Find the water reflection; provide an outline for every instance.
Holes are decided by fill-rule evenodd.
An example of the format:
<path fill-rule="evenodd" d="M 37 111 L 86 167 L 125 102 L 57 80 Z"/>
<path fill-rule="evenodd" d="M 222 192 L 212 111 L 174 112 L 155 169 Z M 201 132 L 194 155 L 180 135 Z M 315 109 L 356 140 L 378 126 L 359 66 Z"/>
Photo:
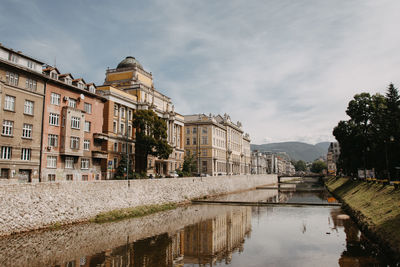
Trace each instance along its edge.
<path fill-rule="evenodd" d="M 0 266 L 58 266 L 112 267 L 133 266 L 137 267 L 166 266 L 219 266 L 223 265 L 236 266 L 320 266 L 322 262 L 326 265 L 355 266 L 378 266 L 388 262 L 376 255 L 376 247 L 368 241 L 351 220 L 338 219 L 343 212 L 339 207 L 280 207 L 274 206 L 260 207 L 213 205 L 196 205 L 156 214 L 142 218 L 100 225 L 96 224 L 79 225 L 57 231 L 19 235 L 0 239 Z M 276 191 L 259 190 L 228 196 L 232 198 L 238 198 L 247 196 L 252 199 L 262 198 L 272 201 L 289 201 L 293 200 L 306 202 L 311 200 L 328 201 L 329 196 L 320 192 L 305 193 L 293 192 L 280 193 Z"/>

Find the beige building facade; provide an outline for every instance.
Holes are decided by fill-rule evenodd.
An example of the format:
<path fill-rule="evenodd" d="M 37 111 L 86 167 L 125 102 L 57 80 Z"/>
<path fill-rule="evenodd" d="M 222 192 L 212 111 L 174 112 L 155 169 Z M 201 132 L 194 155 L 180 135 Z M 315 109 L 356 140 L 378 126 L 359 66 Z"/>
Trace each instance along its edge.
<path fill-rule="evenodd" d="M 1 124 L 0 147 L 0 182 L 36 182 L 40 181 L 40 155 L 43 108 L 45 85 L 45 80 L 42 74 L 42 68 L 43 62 L 13 50 L 5 47 L 0 44 L 0 116 Z"/>
<path fill-rule="evenodd" d="M 194 156 L 197 162 L 197 168 L 199 174 L 214 176 L 219 175 L 246 174 L 250 173 L 251 160 L 250 151 L 250 138 L 248 134 L 243 135 L 240 122 L 236 124 L 232 123 L 229 116 L 225 114 L 224 116 L 216 115 L 194 114 L 196 115 L 185 115 L 185 147 L 186 155 Z"/>
<path fill-rule="evenodd" d="M 175 171 L 181 169 L 183 165 L 184 155 L 183 130 L 184 126 L 184 117 L 174 110 L 174 106 L 170 98 L 155 89 L 152 74 L 144 69 L 142 65 L 133 57 L 128 56 L 117 65 L 116 69 L 107 69 L 104 86 L 110 86 L 123 92 L 136 97 L 136 109 L 152 109 L 159 117 L 164 119 L 167 125 L 168 143 L 172 146 L 173 150 L 169 158 L 165 160 L 150 156 L 148 158 L 148 175 L 168 176 L 173 175 Z"/>

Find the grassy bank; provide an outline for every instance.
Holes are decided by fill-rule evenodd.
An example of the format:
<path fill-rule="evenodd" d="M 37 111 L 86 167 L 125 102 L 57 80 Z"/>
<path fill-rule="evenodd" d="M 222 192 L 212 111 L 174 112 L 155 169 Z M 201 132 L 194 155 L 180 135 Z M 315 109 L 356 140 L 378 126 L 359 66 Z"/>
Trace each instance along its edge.
<path fill-rule="evenodd" d="M 119 209 L 108 212 L 104 212 L 99 214 L 91 220 L 92 222 L 101 223 L 120 220 L 128 218 L 140 217 L 144 216 L 158 212 L 163 211 L 174 209 L 178 206 L 173 203 L 166 203 L 168 204 L 163 204 L 147 205 L 129 208 Z"/>
<path fill-rule="evenodd" d="M 400 190 L 396 189 L 392 186 L 351 180 L 346 178 L 338 178 L 340 179 L 330 178 L 326 183 L 329 190 L 345 204 L 345 208 L 349 209 L 352 214 L 356 219 L 362 228 L 379 242 L 387 249 L 396 252 L 395 258 L 400 258 Z"/>

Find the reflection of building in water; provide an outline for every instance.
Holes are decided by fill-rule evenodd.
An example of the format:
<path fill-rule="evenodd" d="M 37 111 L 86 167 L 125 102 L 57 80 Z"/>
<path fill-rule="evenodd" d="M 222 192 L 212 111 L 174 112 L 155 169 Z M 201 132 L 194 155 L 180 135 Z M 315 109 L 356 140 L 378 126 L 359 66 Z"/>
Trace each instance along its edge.
<path fill-rule="evenodd" d="M 128 240 L 126 245 L 104 251 L 104 252 L 91 256 L 83 257 L 82 258 L 70 261 L 62 265 L 55 265 L 55 267 L 89 267 L 93 266 L 100 267 L 120 267 L 124 266 L 139 267 L 157 267 L 168 266 L 175 267 L 182 266 L 183 256 L 183 238 L 184 236 L 182 229 L 175 234 L 171 236 L 167 233 L 140 240 L 130 244 Z"/>
<path fill-rule="evenodd" d="M 235 208 L 227 212 L 212 219 L 209 219 L 199 223 L 185 227 L 185 246 L 184 244 L 185 253 L 184 262 L 187 263 L 210 264 L 211 265 L 216 262 L 225 259 L 226 263 L 231 262 L 232 252 L 237 249 L 241 252 L 243 249 L 244 237 L 251 232 L 251 207 L 241 207 L 239 208 Z"/>

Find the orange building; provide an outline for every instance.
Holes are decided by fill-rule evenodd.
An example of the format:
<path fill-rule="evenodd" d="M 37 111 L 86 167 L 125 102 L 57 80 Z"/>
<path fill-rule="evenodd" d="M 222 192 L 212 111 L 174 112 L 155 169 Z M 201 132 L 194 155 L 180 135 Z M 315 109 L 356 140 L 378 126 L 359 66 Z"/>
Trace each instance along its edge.
<path fill-rule="evenodd" d="M 42 71 L 49 79 L 46 86 L 45 97 L 43 128 L 42 157 L 41 163 L 42 167 L 41 181 L 52 181 L 75 180 L 79 181 L 104 179 L 101 172 L 101 160 L 106 158 L 107 155 L 101 151 L 101 141 L 95 138 L 95 134 L 102 133 L 103 117 L 98 115 L 103 113 L 105 99 L 96 94 L 96 86 L 92 83 L 88 84 L 82 79 L 74 79 L 71 74 L 61 74 L 55 67 L 47 67 Z"/>

